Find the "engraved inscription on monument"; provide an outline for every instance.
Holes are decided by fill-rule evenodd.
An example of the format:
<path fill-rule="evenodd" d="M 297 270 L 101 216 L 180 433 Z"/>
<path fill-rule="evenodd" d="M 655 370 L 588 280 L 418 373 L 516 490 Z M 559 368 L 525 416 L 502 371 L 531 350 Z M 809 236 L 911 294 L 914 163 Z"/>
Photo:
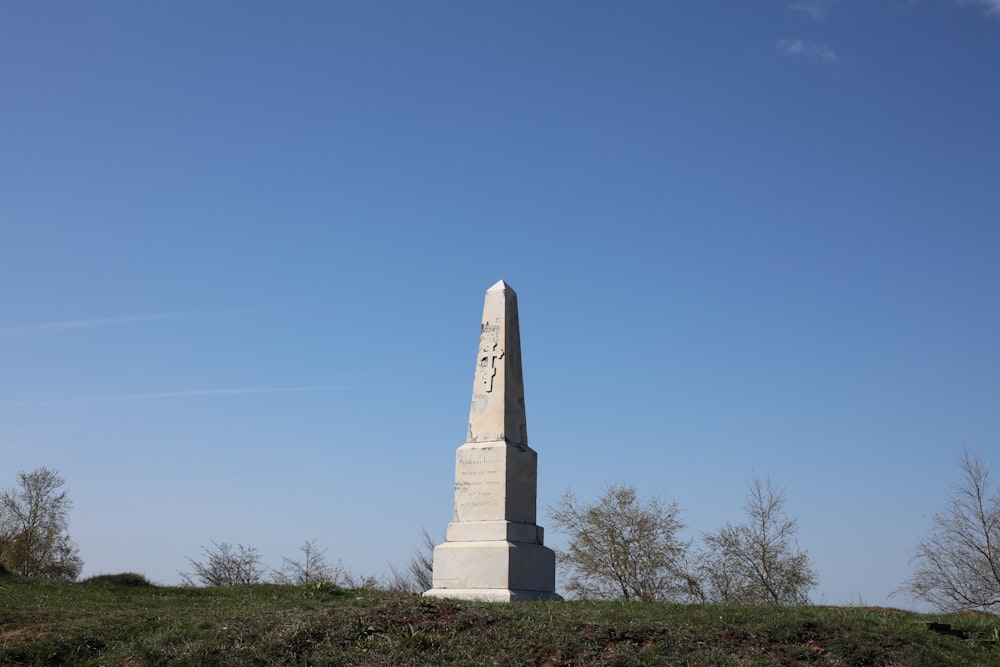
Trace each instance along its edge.
<path fill-rule="evenodd" d="M 457 455 L 455 499 L 455 521 L 502 519 L 504 514 L 504 477 L 505 473 L 503 456 L 494 448 L 479 448 L 471 450 L 460 448 Z"/>

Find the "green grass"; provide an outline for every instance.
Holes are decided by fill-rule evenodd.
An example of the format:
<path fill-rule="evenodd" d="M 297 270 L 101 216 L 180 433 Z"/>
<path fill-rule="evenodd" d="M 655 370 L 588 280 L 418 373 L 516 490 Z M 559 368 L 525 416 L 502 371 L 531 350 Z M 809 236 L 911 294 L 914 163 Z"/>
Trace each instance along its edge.
<path fill-rule="evenodd" d="M 296 587 L 271 585 L 207 589 L 151 586 L 138 574 L 100 576 L 76 584 L 30 580 L 10 575 L 0 577 L 0 664 L 5 665 L 528 665 L 909 665 L 1000 665 L 1000 649 L 996 642 L 1000 617 L 928 616 L 905 612 L 864 608 L 693 606 L 662 604 L 588 602 L 491 604 L 448 601 L 374 591 L 351 591 L 329 586 Z M 967 638 L 930 631 L 929 622 L 944 623 Z"/>

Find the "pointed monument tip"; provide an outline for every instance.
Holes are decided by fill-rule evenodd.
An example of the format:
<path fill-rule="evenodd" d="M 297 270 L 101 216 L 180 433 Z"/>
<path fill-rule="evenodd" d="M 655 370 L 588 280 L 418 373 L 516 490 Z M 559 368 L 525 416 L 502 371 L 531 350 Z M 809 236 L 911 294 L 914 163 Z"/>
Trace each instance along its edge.
<path fill-rule="evenodd" d="M 508 290 L 513 291 L 511 287 L 501 279 L 490 288 L 486 291 Z"/>

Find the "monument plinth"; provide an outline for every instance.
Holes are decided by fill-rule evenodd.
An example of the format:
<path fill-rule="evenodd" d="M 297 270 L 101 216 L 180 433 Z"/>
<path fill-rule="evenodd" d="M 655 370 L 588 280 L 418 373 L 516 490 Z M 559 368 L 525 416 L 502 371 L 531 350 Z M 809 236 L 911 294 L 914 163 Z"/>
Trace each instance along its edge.
<path fill-rule="evenodd" d="M 466 444 L 457 449 L 454 518 L 448 526 L 445 543 L 435 547 L 433 563 L 433 588 L 423 595 L 452 598 L 497 601 L 560 599 L 555 593 L 555 553 L 543 545 L 543 529 L 536 524 L 537 453 L 528 446 L 516 292 L 501 280 L 486 292 Z"/>

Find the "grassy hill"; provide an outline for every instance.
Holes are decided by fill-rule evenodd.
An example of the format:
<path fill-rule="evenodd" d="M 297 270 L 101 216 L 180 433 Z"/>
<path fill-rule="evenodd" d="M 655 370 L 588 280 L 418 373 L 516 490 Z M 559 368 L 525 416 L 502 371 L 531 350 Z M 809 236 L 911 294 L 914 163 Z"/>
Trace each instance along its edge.
<path fill-rule="evenodd" d="M 324 585 L 301 587 L 269 585 L 212 589 L 151 586 L 137 575 L 113 575 L 76 583 L 37 581 L 9 575 L 0 578 L 0 664 L 5 665 L 423 665 L 853 665 L 1000 665 L 999 618 L 991 616 L 928 616 L 888 609 L 808 607 L 751 607 L 589 602 L 494 604 L 446 601 L 375 591 L 344 590 Z"/>

